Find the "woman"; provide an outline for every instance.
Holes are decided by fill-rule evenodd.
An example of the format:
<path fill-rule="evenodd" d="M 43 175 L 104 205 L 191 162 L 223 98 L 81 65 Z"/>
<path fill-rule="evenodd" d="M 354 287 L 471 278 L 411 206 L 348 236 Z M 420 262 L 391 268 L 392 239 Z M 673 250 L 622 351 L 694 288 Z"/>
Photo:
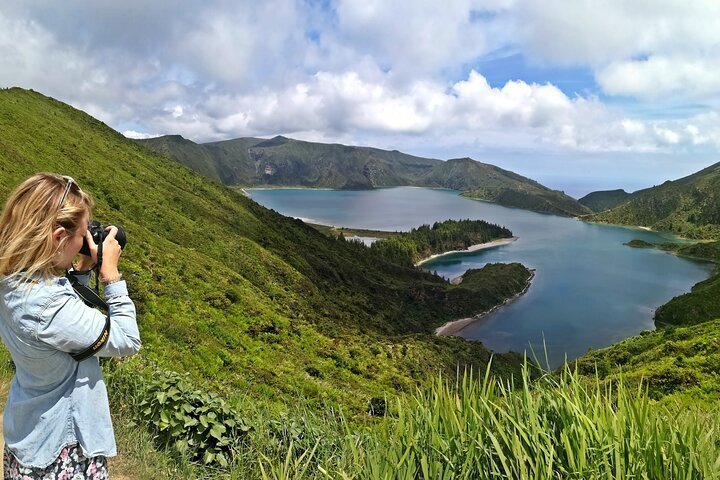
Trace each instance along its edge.
<path fill-rule="evenodd" d="M 138 352 L 141 344 L 136 321 L 136 313 L 118 269 L 121 249 L 115 237 L 118 228 L 110 226 L 102 247 L 102 261 L 99 273 L 110 318 L 109 339 L 95 355 L 78 362 L 71 355 L 85 350 L 99 339 L 106 326 L 106 315 L 85 305 L 74 291 L 65 275 L 86 240 L 90 248 L 90 256 L 82 255 L 72 274 L 83 284 L 88 286 L 91 269 L 95 266 L 98 248 L 87 229 L 93 200 L 70 178 L 42 172 L 24 181 L 8 198 L 0 219 L 0 336 L 11 355 L 16 367 L 4 413 L 4 479 L 107 478 L 107 457 L 117 454 L 106 392 L 97 356 L 126 356 Z"/>

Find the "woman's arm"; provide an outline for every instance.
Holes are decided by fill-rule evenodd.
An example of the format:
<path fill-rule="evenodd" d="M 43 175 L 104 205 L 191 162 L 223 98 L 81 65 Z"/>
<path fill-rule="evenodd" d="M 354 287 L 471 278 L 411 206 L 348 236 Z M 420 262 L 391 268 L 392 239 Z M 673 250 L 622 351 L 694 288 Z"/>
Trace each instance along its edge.
<path fill-rule="evenodd" d="M 83 351 L 96 341 L 104 329 L 106 318 L 103 313 L 84 304 L 73 291 L 63 288 L 48 304 L 40 314 L 35 338 L 58 350 L 70 353 L 77 353 Z M 96 355 L 121 357 L 135 354 L 140 350 L 141 342 L 136 320 L 136 312 L 134 304 L 129 298 L 125 281 L 120 281 L 107 286 L 104 293 L 109 312 L 111 322 L 109 339 L 105 345 Z"/>

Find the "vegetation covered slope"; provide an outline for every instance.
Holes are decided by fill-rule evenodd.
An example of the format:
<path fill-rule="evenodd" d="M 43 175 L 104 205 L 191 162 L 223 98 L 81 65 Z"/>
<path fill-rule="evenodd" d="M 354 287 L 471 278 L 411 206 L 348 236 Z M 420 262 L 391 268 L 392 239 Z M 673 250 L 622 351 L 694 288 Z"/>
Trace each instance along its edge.
<path fill-rule="evenodd" d="M 627 339 L 611 347 L 586 354 L 577 361 L 580 373 L 592 375 L 597 371 L 601 379 L 616 379 L 621 375 L 628 381 L 645 382 L 652 397 L 659 399 L 672 395 L 686 399 L 687 404 L 699 400 L 714 403 L 720 401 L 720 382 L 717 374 L 720 369 L 720 318 L 690 326 L 662 328 Z"/>
<path fill-rule="evenodd" d="M 574 216 L 586 214 L 591 211 L 562 192 L 552 190 L 530 179 L 495 166 L 475 161 L 469 158 L 450 159 L 437 167 L 422 178 L 422 185 L 426 186 L 452 188 L 463 191 L 462 195 L 471 198 L 493 202 L 506 206 L 547 213 L 551 213 L 566 216 Z"/>
<path fill-rule="evenodd" d="M 190 373 L 193 378 L 230 395 L 240 391 L 268 401 L 297 396 L 342 403 L 356 411 L 365 408 L 369 397 L 424 381 L 428 372 L 446 368 L 453 372 L 458 364 L 485 365 L 490 353 L 477 343 L 435 338 L 430 332 L 445 321 L 475 313 L 481 303 L 472 289 L 450 286 L 438 276 L 389 263 L 370 251 L 325 236 L 300 221 L 286 218 L 180 165 L 137 145 L 93 118 L 62 103 L 30 91 L 11 89 L 0 92 L 0 199 L 4 199 L 11 189 L 36 171 L 53 171 L 72 176 L 96 198 L 95 217 L 105 223 L 118 223 L 126 229 L 129 241 L 121 266 L 137 305 L 144 348 L 138 362 Z M 498 370 L 512 370 L 518 359 L 512 356 L 495 356 Z"/>
<path fill-rule="evenodd" d="M 280 136 L 264 141 L 244 138 L 198 145 L 186 140 L 178 141 L 177 136 L 166 136 L 139 142 L 192 168 L 201 167 L 200 173 L 211 170 L 209 177 L 229 185 L 256 186 L 262 185 L 349 189 L 366 189 L 402 185 L 447 188 L 467 191 L 469 196 L 510 206 L 571 216 L 590 213 L 588 209 L 564 193 L 551 190 L 534 181 L 503 169 L 467 158 L 444 161 L 413 156 L 396 151 L 388 151 L 374 148 L 304 142 Z M 207 169 L 205 160 L 208 156 L 214 160 L 214 169 Z M 197 153 L 200 160 L 192 159 Z"/>
<path fill-rule="evenodd" d="M 440 161 L 416 157 L 398 152 L 364 147 L 354 147 L 337 144 L 323 144 L 300 141 L 281 136 L 267 140 L 242 138 L 212 143 L 187 145 L 188 139 L 181 144 L 175 140 L 175 136 L 166 136 L 138 142 L 195 169 L 188 157 L 199 149 L 214 160 L 219 177 L 227 185 L 254 186 L 258 185 L 295 186 L 346 189 L 364 189 L 387 186 L 412 184 L 419 175 L 431 169 Z"/>
<path fill-rule="evenodd" d="M 626 192 L 622 189 L 616 189 L 618 190 L 600 191 L 592 192 L 578 200 L 579 203 L 589 208 L 594 212 L 601 212 L 615 207 L 630 200 L 632 194 Z"/>
<path fill-rule="evenodd" d="M 167 135 L 169 136 L 148 139 L 143 142 L 153 150 L 166 156 L 172 156 L 177 158 L 178 162 L 189 167 L 204 176 L 221 183 L 221 175 L 215 162 L 207 150 L 179 135 Z"/>
<path fill-rule="evenodd" d="M 633 193 L 629 201 L 610 210 L 586 217 L 586 220 L 616 224 L 644 226 L 657 230 L 669 231 L 688 238 L 709 239 L 720 239 L 720 162 L 687 177 Z"/>

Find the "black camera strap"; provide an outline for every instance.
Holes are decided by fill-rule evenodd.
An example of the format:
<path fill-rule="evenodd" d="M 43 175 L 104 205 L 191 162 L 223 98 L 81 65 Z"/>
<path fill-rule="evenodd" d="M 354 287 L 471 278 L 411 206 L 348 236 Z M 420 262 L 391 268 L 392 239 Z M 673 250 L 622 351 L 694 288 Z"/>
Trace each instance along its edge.
<path fill-rule="evenodd" d="M 95 270 L 95 289 L 93 293 L 98 300 L 104 304 L 104 301 L 101 300 L 97 294 L 99 290 L 99 280 L 100 274 L 99 276 L 100 269 L 102 265 L 103 259 L 103 241 L 99 241 L 101 242 L 97 245 L 97 260 L 94 268 Z M 101 307 L 107 310 L 107 306 Z"/>
<path fill-rule="evenodd" d="M 86 349 L 80 352 L 71 355 L 73 359 L 79 362 L 92 356 L 102 348 L 108 342 L 110 331 L 110 318 L 108 306 L 105 301 L 101 298 L 95 290 L 81 284 L 73 273 L 69 271 L 66 275 L 75 291 L 85 304 L 91 307 L 100 309 L 106 311 L 106 320 L 104 328 L 98 338 Z"/>

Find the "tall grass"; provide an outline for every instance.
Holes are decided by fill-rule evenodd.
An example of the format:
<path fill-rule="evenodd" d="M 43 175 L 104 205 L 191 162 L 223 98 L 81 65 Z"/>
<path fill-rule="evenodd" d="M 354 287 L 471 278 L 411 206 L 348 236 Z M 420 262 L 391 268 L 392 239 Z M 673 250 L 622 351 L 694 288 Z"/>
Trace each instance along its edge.
<path fill-rule="evenodd" d="M 529 368 L 525 368 L 518 384 L 497 382 L 488 372 L 481 378 L 466 373 L 451 381 L 439 376 L 430 389 L 397 400 L 396 413 L 375 427 L 355 432 L 345 429 L 339 450 L 329 451 L 317 448 L 296 453 L 292 444 L 283 458 L 264 458 L 260 460 L 262 478 L 434 479 L 703 479 L 720 478 L 720 423 L 716 413 L 658 404 L 647 396 L 643 386 L 629 387 L 621 382 L 605 383 L 581 376 L 567 367 L 562 373 L 530 380 Z"/>
<path fill-rule="evenodd" d="M 233 464 L 228 469 L 212 470 L 175 458 L 166 450 L 156 458 L 149 438 L 145 440 L 132 429 L 119 428 L 120 443 L 125 436 L 136 445 L 122 448 L 138 461 L 128 462 L 123 471 L 141 472 L 142 457 L 164 473 L 156 478 L 314 479 L 720 479 L 720 409 L 653 401 L 645 386 L 625 384 L 622 380 L 607 382 L 581 375 L 567 366 L 558 374 L 538 373 L 526 365 L 517 381 L 502 382 L 486 370 L 482 376 L 467 371 L 452 378 L 438 375 L 428 388 L 391 400 L 388 416 L 373 422 L 347 421 L 342 414 L 328 407 L 319 411 L 300 406 L 281 415 L 248 397 L 236 404 L 254 427 Z M 129 393 L 136 390 L 122 367 L 107 373 L 110 383 L 126 384 L 126 414 L 133 408 Z M 122 393 L 119 387 L 111 390 Z"/>

